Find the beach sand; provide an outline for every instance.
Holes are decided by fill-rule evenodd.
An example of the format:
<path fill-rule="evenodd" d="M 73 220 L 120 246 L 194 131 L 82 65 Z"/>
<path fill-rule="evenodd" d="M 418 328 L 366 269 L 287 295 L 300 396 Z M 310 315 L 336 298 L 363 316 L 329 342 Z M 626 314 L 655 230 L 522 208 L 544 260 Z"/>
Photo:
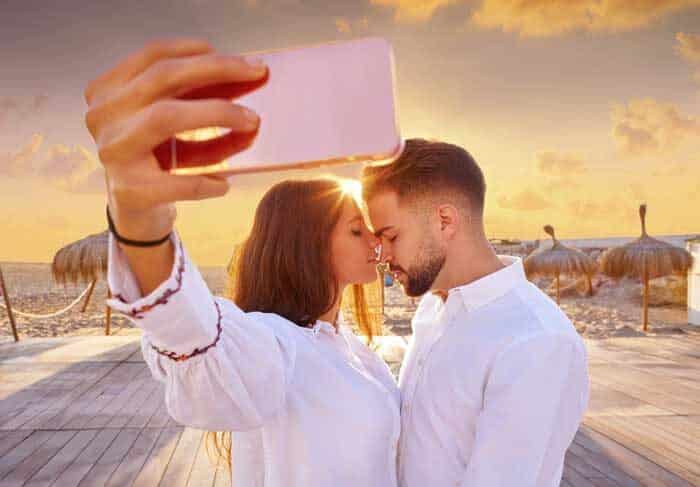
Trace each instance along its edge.
<path fill-rule="evenodd" d="M 561 307 L 570 318 L 583 337 L 600 338 L 627 336 L 645 336 L 641 329 L 641 285 L 633 281 L 625 280 L 616 283 L 599 276 L 593 280 L 597 293 L 591 297 L 580 296 L 574 289 L 565 292 L 561 300 Z M 62 309 L 75 299 L 85 289 L 86 285 L 58 285 L 52 282 L 49 264 L 1 263 L 13 309 L 38 314 L 46 314 Z M 81 313 L 82 301 L 65 314 L 47 319 L 29 318 L 14 314 L 20 337 L 43 337 L 89 335 L 100 335 L 104 333 L 105 315 L 106 282 L 102 279 L 96 286 L 86 311 Z M 670 303 L 649 307 L 650 326 L 647 335 L 700 333 L 700 328 L 688 324 L 686 305 Z M 395 285 L 386 289 L 385 316 L 386 334 L 404 336 L 410 335 L 410 319 L 418 301 L 405 297 L 399 287 Z M 225 284 L 225 271 L 223 267 L 203 267 L 200 271 L 213 293 L 222 294 Z M 111 329 L 113 334 L 138 334 L 139 332 L 126 317 L 113 313 Z M 0 341 L 11 340 L 11 328 L 7 312 L 0 308 Z M 534 282 L 540 287 L 554 296 L 551 280 L 541 279 Z M 572 282 L 562 281 L 563 288 Z M 656 299 L 662 304 L 665 299 Z M 667 283 L 661 282 L 659 289 Z"/>

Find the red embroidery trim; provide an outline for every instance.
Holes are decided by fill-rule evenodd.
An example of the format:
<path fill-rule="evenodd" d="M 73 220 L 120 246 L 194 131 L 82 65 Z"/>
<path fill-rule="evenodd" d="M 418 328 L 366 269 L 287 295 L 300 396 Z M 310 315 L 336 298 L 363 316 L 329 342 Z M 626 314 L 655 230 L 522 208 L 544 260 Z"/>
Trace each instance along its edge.
<path fill-rule="evenodd" d="M 222 315 L 218 303 L 214 301 L 218 313 L 217 326 L 217 335 L 215 339 L 212 343 L 201 349 L 197 348 L 189 354 L 183 354 L 179 355 L 173 352 L 162 350 L 151 344 L 151 348 L 158 353 L 167 357 L 177 362 L 183 361 L 195 356 L 203 353 L 217 344 L 220 338 L 222 329 L 221 322 Z"/>
<path fill-rule="evenodd" d="M 130 309 L 126 314 L 136 319 L 143 319 L 144 315 L 139 313 L 144 313 L 152 309 L 158 305 L 162 305 L 167 303 L 169 297 L 180 291 L 182 284 L 182 279 L 185 267 L 184 251 L 182 248 L 182 241 L 179 242 L 180 252 L 180 260 L 175 278 L 177 282 L 177 286 L 173 289 L 166 289 L 163 293 L 154 303 L 137 308 Z M 119 293 L 113 296 L 125 304 L 129 304 L 123 296 Z"/>

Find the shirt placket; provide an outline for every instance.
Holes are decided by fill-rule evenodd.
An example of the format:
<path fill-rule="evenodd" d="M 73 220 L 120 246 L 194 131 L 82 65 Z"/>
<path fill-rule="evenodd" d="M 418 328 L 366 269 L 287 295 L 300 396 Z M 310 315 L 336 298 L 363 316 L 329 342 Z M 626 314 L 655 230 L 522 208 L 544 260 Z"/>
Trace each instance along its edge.
<path fill-rule="evenodd" d="M 450 313 L 447 306 L 443 306 L 440 310 L 438 318 L 433 326 L 429 327 L 427 335 L 424 341 L 424 345 L 416 347 L 415 361 L 407 381 L 407 394 L 402 394 L 401 409 L 402 423 L 407 426 L 411 424 L 412 405 L 414 400 L 414 397 L 424 369 L 424 364 L 434 345 L 439 341 L 448 325 L 451 318 L 454 313 Z M 408 430 L 407 427 L 403 429 L 400 439 L 399 455 L 405 448 L 406 434 L 402 434 Z M 400 484 L 404 484 L 403 471 L 401 467 L 401 459 L 398 458 L 399 466 Z"/>

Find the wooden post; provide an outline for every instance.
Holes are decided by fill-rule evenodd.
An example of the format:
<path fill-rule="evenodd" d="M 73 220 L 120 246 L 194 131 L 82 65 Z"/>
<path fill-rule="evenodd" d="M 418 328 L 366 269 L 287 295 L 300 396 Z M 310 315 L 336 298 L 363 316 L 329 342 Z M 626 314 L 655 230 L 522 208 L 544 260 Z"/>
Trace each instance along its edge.
<path fill-rule="evenodd" d="M 560 303 L 560 276 L 558 272 L 556 275 L 556 299 L 558 306 Z"/>
<path fill-rule="evenodd" d="M 111 313 L 111 309 L 107 304 L 106 309 L 106 318 L 105 331 L 105 335 L 110 335 Z M 111 299 L 112 295 L 111 296 L 111 291 L 108 286 L 107 293 L 108 299 Z"/>
<path fill-rule="evenodd" d="M 591 276 L 590 274 L 586 274 L 587 282 L 588 287 L 587 294 L 589 297 L 593 296 L 594 294 Z"/>
<path fill-rule="evenodd" d="M 646 333 L 648 326 L 648 314 L 649 292 L 649 281 L 648 276 L 645 272 L 643 279 L 644 279 L 643 292 L 643 329 Z"/>
<path fill-rule="evenodd" d="M 88 305 L 94 288 L 97 280 L 93 280 L 90 285 L 87 295 L 80 313 L 85 312 L 85 311 Z"/>
<path fill-rule="evenodd" d="M 2 291 L 5 303 L 11 326 L 13 335 L 15 342 L 19 341 L 16 324 L 14 318 L 12 311 L 8 293 L 5 285 L 4 278 L 0 267 L 0 284 Z"/>

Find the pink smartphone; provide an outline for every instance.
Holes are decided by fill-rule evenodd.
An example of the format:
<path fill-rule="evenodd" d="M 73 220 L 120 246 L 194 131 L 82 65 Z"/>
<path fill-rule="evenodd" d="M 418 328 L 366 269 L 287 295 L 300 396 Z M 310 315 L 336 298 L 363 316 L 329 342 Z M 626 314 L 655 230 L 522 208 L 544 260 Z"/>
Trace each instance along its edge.
<path fill-rule="evenodd" d="M 353 40 L 270 51 L 244 53 L 245 57 L 261 58 L 269 68 L 268 78 L 256 86 L 239 87 L 239 91 L 245 94 L 231 101 L 250 108 L 260 116 L 261 122 L 257 135 L 250 146 L 226 159 L 192 167 L 184 162 L 178 163 L 179 141 L 201 141 L 225 134 L 228 130 L 215 127 L 204 128 L 180 134 L 166 143 L 157 154 L 162 167 L 174 174 L 242 173 L 325 166 L 353 162 L 386 163 L 397 158 L 403 147 L 398 124 L 393 54 L 391 45 L 383 38 L 365 38 Z"/>

